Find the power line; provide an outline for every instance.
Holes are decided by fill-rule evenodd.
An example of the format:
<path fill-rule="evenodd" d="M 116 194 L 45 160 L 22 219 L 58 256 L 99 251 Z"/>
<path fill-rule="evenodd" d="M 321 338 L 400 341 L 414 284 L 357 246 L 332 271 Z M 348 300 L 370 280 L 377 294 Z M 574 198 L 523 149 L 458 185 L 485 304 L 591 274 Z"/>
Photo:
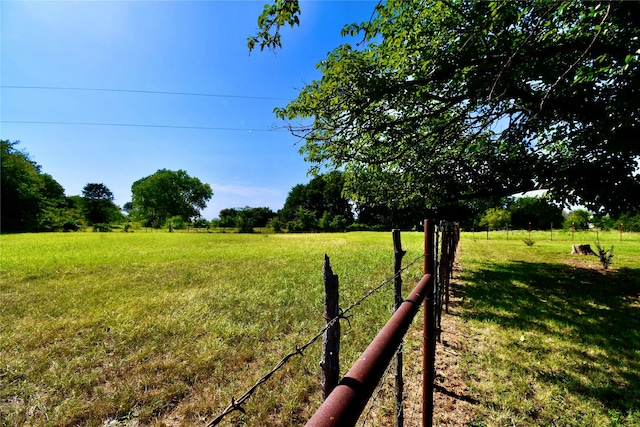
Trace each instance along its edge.
<path fill-rule="evenodd" d="M 202 93 L 186 92 L 159 91 L 124 89 L 94 88 L 65 87 L 45 86 L 32 86 L 10 85 L 0 85 L 0 88 L 9 89 L 22 89 L 45 90 L 72 91 L 83 91 L 106 92 L 129 93 L 152 94 L 188 96 L 207 97 L 230 98 L 243 99 L 266 100 L 291 101 L 290 98 L 256 96 L 235 95 L 213 94 Z"/>
<path fill-rule="evenodd" d="M 57 125 L 69 125 L 92 126 L 126 127 L 155 128 L 183 129 L 202 130 L 231 131 L 262 132 L 285 132 L 285 129 L 266 129 L 244 128 L 206 127 L 208 126 L 191 126 L 169 125 L 138 124 L 118 123 L 106 123 L 84 122 L 73 122 L 51 121 L 28 121 L 6 120 L 0 120 L 0 123 L 23 124 Z"/>

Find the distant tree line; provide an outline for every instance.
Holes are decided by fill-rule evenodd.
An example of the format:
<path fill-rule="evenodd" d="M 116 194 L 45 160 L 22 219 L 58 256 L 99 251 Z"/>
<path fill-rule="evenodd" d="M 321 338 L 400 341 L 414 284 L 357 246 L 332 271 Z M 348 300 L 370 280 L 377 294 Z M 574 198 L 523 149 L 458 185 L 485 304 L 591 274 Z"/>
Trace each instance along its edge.
<path fill-rule="evenodd" d="M 466 200 L 443 205 L 436 209 L 427 207 L 427 202 L 410 204 L 382 203 L 365 200 L 353 200 L 347 197 L 345 189 L 351 176 L 338 170 L 316 176 L 306 184 L 295 185 L 289 192 L 282 209 L 276 212 L 267 207 L 226 208 L 220 211 L 219 218 L 209 221 L 201 217 L 201 211 L 214 194 L 211 187 L 181 170 L 173 171 L 163 169 L 132 184 L 132 201 L 127 203 L 120 209 L 114 202 L 113 193 L 103 183 L 87 183 L 80 196 L 65 196 L 64 189 L 23 151 L 18 148 L 18 142 L 1 141 L 1 232 L 74 231 L 90 227 L 97 231 L 109 231 L 114 225 L 120 225 L 125 231 L 135 226 L 173 229 L 183 229 L 190 226 L 198 228 L 232 228 L 240 232 L 252 232 L 257 228 L 269 228 L 276 232 L 338 232 L 367 230 L 380 231 L 398 228 L 410 230 L 419 228 L 423 218 L 445 219 L 459 221 L 464 229 L 537 229 L 562 228 L 580 230 L 595 226 L 603 229 L 618 228 L 621 223 L 627 231 L 640 231 L 640 212 L 629 212 L 616 218 L 601 214 L 594 214 L 582 209 L 575 209 L 566 215 L 561 208 L 543 197 L 509 197 Z"/>
<path fill-rule="evenodd" d="M 464 230 L 481 229 L 538 229 L 562 228 L 580 230 L 596 227 L 603 229 L 617 228 L 621 222 L 625 230 L 640 231 L 640 214 L 629 213 L 618 218 L 602 215 L 593 214 L 584 209 L 577 209 L 565 214 L 562 209 L 544 197 L 505 197 L 494 199 L 481 199 L 446 205 L 439 209 L 429 209 L 424 205 L 398 207 L 391 204 L 369 204 L 365 201 L 353 201 L 345 196 L 346 175 L 339 170 L 315 177 L 307 184 L 299 184 L 293 187 L 287 197 L 283 208 L 276 213 L 267 208 L 232 208 L 220 210 L 219 219 L 212 221 L 212 227 L 235 228 L 241 232 L 252 232 L 254 227 L 259 228 L 268 227 L 277 232 L 333 232 L 371 230 L 376 231 L 389 230 L 393 228 L 417 229 L 425 217 L 459 221 Z"/>
<path fill-rule="evenodd" d="M 151 175 L 135 182 L 132 187 L 132 201 L 121 208 L 116 205 L 112 191 L 103 183 L 89 183 L 84 186 L 81 196 L 66 196 L 63 187 L 49 175 L 42 172 L 41 166 L 32 160 L 28 153 L 18 148 L 19 143 L 2 140 L 0 144 L 1 198 L 1 232 L 74 231 L 90 227 L 97 231 L 109 231 L 115 225 L 121 224 L 128 231 L 132 220 L 145 227 L 158 227 L 178 228 L 199 220 L 201 211 L 213 194 L 209 185 L 189 176 L 186 172 L 162 169 Z"/>

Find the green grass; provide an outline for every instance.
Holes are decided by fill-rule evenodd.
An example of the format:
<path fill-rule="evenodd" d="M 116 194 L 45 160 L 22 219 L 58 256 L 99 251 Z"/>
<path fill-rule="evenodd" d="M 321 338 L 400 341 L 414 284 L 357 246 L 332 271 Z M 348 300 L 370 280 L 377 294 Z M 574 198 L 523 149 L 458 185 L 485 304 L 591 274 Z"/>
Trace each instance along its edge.
<path fill-rule="evenodd" d="M 391 234 L 365 233 L 298 235 L 265 235 L 154 233 L 125 233 L 29 234 L 0 236 L 0 426 L 99 425 L 110 419 L 135 419 L 144 425 L 199 424 L 220 412 L 236 397 L 240 396 L 279 360 L 322 328 L 322 266 L 324 252 L 330 256 L 334 272 L 340 276 L 342 306 L 348 305 L 391 274 L 393 262 Z M 319 343 L 278 373 L 251 398 L 245 408 L 249 418 L 238 412 L 229 418 L 238 424 L 247 418 L 249 425 L 287 425 L 293 420 L 307 418 L 319 402 Z M 344 373 L 390 315 L 393 299 L 390 287 L 355 310 L 349 326 L 342 326 L 342 368 Z M 420 255 L 422 236 L 418 233 L 402 236 L 410 260 Z"/>
<path fill-rule="evenodd" d="M 322 328 L 322 261 L 326 252 L 340 281 L 343 308 L 390 275 L 393 261 L 391 233 L 303 234 L 256 235 L 191 233 L 138 233 L 91 233 L 0 235 L 0 426 L 51 426 L 102 425 L 109 420 L 136 420 L 142 425 L 202 425 L 248 389 L 279 360 Z M 598 233 L 604 247 L 616 246 L 612 266 L 605 274 L 595 257 L 569 255 L 572 244 L 595 242 L 595 232 L 572 234 L 555 231 L 552 240 L 549 232 L 532 232 L 533 247 L 524 245 L 528 232 L 493 233 L 464 233 L 460 251 L 462 306 L 469 351 L 461 352 L 461 365 L 475 402 L 475 425 L 500 426 L 568 425 L 573 426 L 640 426 L 640 234 Z M 294 425 L 303 423 L 320 403 L 319 345 L 314 345 L 264 384 L 246 404 L 246 416 L 236 411 L 226 425 Z M 390 316 L 393 299 L 390 286 L 355 310 L 349 324 L 342 321 L 341 370 L 345 372 Z M 422 233 L 402 233 L 407 262 L 422 253 Z M 404 278 L 407 291 L 421 275 L 419 264 Z"/>
<path fill-rule="evenodd" d="M 571 244 L 595 243 L 595 232 L 575 234 L 555 232 L 552 241 L 549 232 L 533 232 L 530 239 L 536 242 L 531 248 L 523 244 L 528 232 L 511 233 L 508 241 L 504 232 L 490 234 L 488 242 L 485 233 L 464 234 L 460 260 L 464 319 L 468 328 L 469 350 L 464 357 L 464 367 L 474 398 L 478 401 L 475 425 L 498 426 L 640 426 L 640 235 L 624 233 L 621 242 L 619 233 L 598 233 L 604 247 L 616 246 L 612 267 L 605 273 L 595 256 L 570 255 Z"/>

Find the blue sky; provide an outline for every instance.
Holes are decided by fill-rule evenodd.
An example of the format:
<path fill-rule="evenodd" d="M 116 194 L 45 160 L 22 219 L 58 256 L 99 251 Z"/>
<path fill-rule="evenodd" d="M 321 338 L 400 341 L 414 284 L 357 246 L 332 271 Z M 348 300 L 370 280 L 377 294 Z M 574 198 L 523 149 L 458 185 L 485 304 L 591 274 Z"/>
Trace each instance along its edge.
<path fill-rule="evenodd" d="M 218 216 L 220 209 L 243 206 L 281 208 L 291 187 L 308 181 L 308 166 L 298 152 L 297 138 L 278 128 L 281 124 L 272 113 L 274 107 L 285 106 L 305 84 L 321 77 L 315 66 L 331 49 L 348 40 L 339 36 L 344 24 L 368 20 L 377 1 L 301 1 L 301 26 L 283 33 L 283 50 L 248 53 L 245 40 L 256 32 L 257 18 L 267 1 L 5 1 L 0 1 L 0 139 L 21 140 L 20 147 L 64 188 L 67 195 L 79 195 L 86 183 L 104 183 L 114 194 L 117 205 L 131 200 L 131 184 L 161 169 L 182 170 L 211 185 L 214 195 L 202 215 L 209 220 Z"/>

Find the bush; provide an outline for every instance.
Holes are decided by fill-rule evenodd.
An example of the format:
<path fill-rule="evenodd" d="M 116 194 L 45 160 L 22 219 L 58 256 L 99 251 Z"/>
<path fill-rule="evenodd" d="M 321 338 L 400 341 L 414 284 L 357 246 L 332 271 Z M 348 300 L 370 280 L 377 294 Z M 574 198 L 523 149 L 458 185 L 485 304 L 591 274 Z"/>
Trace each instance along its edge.
<path fill-rule="evenodd" d="M 96 232 L 111 232 L 112 230 L 112 228 L 110 224 L 104 223 L 96 223 L 98 224 L 93 224 L 93 231 Z"/>
<path fill-rule="evenodd" d="M 511 213 L 504 209 L 495 208 L 491 208 L 486 211 L 479 224 L 482 227 L 488 227 L 492 230 L 504 229 L 511 219 Z"/>
<path fill-rule="evenodd" d="M 270 220 L 267 224 L 268 227 L 272 228 L 275 233 L 279 233 L 282 232 L 283 226 L 283 222 L 277 217 L 275 217 Z"/>
<path fill-rule="evenodd" d="M 246 216 L 237 216 L 235 224 L 239 233 L 252 233 L 254 232 L 253 225 L 253 220 L 250 218 Z"/>
<path fill-rule="evenodd" d="M 605 271 L 612 263 L 612 259 L 614 255 L 613 252 L 614 248 L 613 246 L 608 250 L 606 250 L 601 246 L 599 241 L 596 241 L 595 243 L 597 251 L 596 253 L 602 266 Z"/>
<path fill-rule="evenodd" d="M 180 216 L 173 216 L 166 221 L 165 225 L 168 229 L 170 233 L 171 232 L 175 229 L 176 230 L 181 230 L 186 229 L 187 225 L 183 218 Z"/>
<path fill-rule="evenodd" d="M 193 226 L 196 228 L 204 228 L 209 229 L 210 225 L 209 221 L 208 221 L 204 218 L 200 217 L 193 222 Z"/>
<path fill-rule="evenodd" d="M 347 227 L 347 231 L 351 232 L 354 231 L 369 231 L 370 229 L 371 228 L 367 225 L 356 222 L 351 224 Z"/>

